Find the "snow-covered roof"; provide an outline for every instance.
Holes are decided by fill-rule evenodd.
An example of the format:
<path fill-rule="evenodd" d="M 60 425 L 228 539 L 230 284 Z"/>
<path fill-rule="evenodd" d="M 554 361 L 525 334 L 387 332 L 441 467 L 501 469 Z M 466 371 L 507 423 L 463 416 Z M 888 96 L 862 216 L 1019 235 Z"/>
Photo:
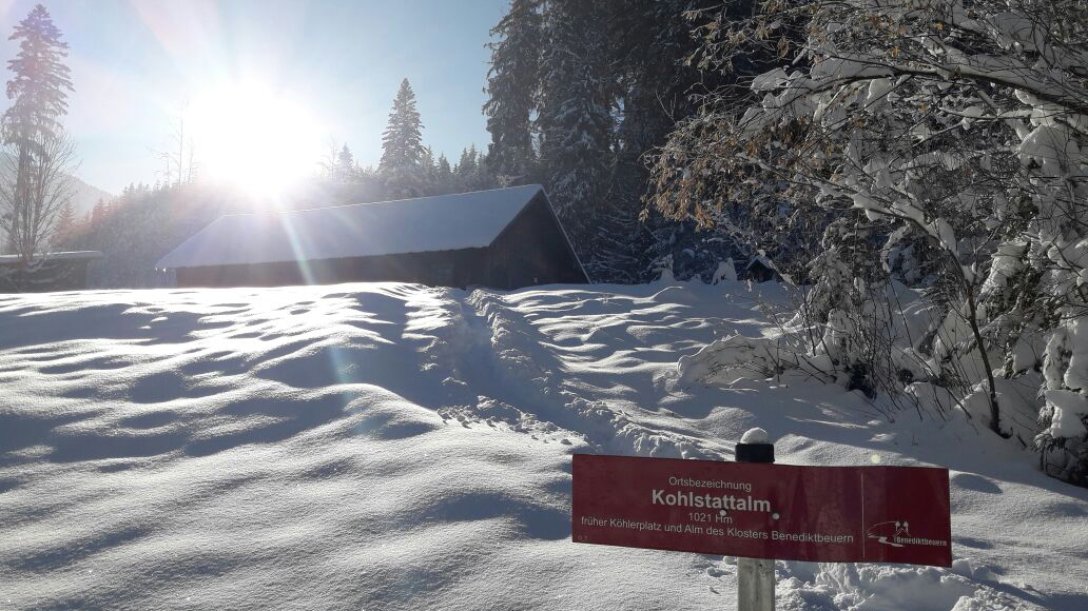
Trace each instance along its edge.
<path fill-rule="evenodd" d="M 330 259 L 481 248 L 489 246 L 542 189 L 539 184 L 501 189 L 415 199 L 280 212 L 222 216 L 156 262 L 159 269 Z"/>

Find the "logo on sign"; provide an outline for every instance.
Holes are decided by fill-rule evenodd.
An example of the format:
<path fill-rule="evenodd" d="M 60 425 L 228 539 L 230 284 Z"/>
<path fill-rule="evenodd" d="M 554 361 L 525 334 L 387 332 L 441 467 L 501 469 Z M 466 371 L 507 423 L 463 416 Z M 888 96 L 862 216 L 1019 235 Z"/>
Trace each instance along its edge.
<path fill-rule="evenodd" d="M 879 543 L 893 547 L 901 548 L 910 545 L 917 545 L 943 547 L 948 547 L 948 542 L 943 540 L 912 536 L 910 532 L 910 525 L 908 521 L 895 520 L 878 523 L 868 529 L 867 533 L 868 539 L 875 539 Z"/>

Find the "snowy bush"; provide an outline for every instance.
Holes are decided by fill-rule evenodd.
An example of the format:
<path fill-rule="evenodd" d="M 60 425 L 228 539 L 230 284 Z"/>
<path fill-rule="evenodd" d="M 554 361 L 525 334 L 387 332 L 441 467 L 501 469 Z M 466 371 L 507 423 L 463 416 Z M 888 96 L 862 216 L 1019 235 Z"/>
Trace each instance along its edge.
<path fill-rule="evenodd" d="M 750 337 L 734 334 L 715 341 L 694 355 L 681 358 L 679 366 L 680 382 L 729 385 L 743 379 L 774 378 L 791 374 L 837 383 L 847 390 L 856 390 L 871 398 L 879 394 L 892 398 L 891 407 L 883 404 L 876 409 L 895 409 L 905 407 L 896 399 L 905 386 L 914 382 L 935 381 L 940 371 L 916 347 L 925 339 L 924 329 L 935 324 L 935 309 L 915 292 L 899 284 L 886 285 L 875 289 L 860 283 L 841 300 L 838 306 L 824 312 L 822 322 L 813 314 L 818 288 L 801 287 L 778 319 L 776 332 L 766 337 Z M 952 407 L 947 403 L 927 402 L 925 408 L 944 411 Z M 888 305 L 892 303 L 900 304 L 895 310 Z"/>
<path fill-rule="evenodd" d="M 1045 405 L 1040 414 L 1044 429 L 1036 438 L 1042 453 L 1041 464 L 1048 473 L 1083 485 L 1088 485 L 1088 394 L 1088 329 L 1083 319 L 1079 319 L 1053 333 L 1046 347 L 1046 359 L 1043 371 L 1045 382 L 1044 393 Z"/>
<path fill-rule="evenodd" d="M 721 89 L 705 95 L 700 115 L 681 123 L 656 160 L 653 203 L 666 214 L 695 217 L 709 224 L 734 219 L 737 206 L 764 213 L 772 207 L 789 210 L 797 226 L 827 238 L 819 249 L 801 249 L 815 256 L 808 279 L 816 285 L 808 326 L 828 325 L 822 340 L 837 368 L 865 362 L 868 329 L 857 322 L 870 306 L 850 299 L 856 280 L 872 282 L 874 260 L 883 260 L 885 272 L 921 288 L 942 314 L 914 347 L 927 359 L 927 381 L 953 390 L 962 404 L 979 413 L 997 435 L 1035 441 L 1047 473 L 1083 483 L 1088 464 L 1080 396 L 1086 392 L 1076 354 L 1088 344 L 1076 321 L 1088 311 L 1088 180 L 1088 76 L 1082 68 L 1087 63 L 1088 5 L 1080 1 L 978 0 L 915 0 L 821 2 L 768 2 L 750 19 L 732 19 L 725 13 L 701 13 L 703 48 L 698 56 L 705 71 L 729 71 L 733 61 L 751 52 L 774 50 L 782 64 L 752 80 L 753 103 L 737 104 L 735 95 Z M 1001 397 L 1001 389 L 1021 378 L 1042 384 L 1037 423 L 1026 432 L 1018 411 L 1021 401 Z M 861 213 L 855 230 L 847 233 L 848 221 L 820 222 Z M 1044 384 L 1040 345 L 1050 336 Z M 838 223 L 837 236 L 825 233 Z M 788 241 L 786 232 L 771 237 Z"/>

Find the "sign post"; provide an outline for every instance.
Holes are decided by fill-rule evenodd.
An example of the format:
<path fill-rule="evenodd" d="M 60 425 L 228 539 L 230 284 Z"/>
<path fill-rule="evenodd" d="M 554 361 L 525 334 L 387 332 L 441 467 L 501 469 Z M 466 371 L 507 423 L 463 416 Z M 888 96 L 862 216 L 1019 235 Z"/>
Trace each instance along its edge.
<path fill-rule="evenodd" d="M 740 557 L 738 561 L 738 611 L 775 611 L 775 568 L 773 559 Z M 743 436 L 741 442 L 736 445 L 735 458 L 738 463 L 774 463 L 774 446 L 769 442 L 766 432 L 762 429 L 752 429 Z"/>
<path fill-rule="evenodd" d="M 763 431 L 752 430 L 737 444 L 737 462 L 588 455 L 573 456 L 572 540 L 576 542 L 736 556 L 741 559 L 738 564 L 740 610 L 765 611 L 774 607 L 774 558 L 819 562 L 875 562 L 951 566 L 951 542 L 949 480 L 947 469 L 915 467 L 829 467 L 774 464 L 773 448 Z"/>

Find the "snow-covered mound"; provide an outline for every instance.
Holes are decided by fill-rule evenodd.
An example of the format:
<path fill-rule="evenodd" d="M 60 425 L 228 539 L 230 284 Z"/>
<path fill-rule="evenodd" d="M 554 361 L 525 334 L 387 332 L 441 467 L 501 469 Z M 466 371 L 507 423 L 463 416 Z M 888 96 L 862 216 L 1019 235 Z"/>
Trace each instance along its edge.
<path fill-rule="evenodd" d="M 801 378 L 739 379 L 719 388 L 677 373 L 677 362 L 722 336 L 771 333 L 759 304 L 780 295 L 758 297 L 736 282 L 717 286 L 659 284 L 639 287 L 557 287 L 506 293 L 436 289 L 400 284 L 200 291 L 121 291 L 0 297 L 0 609 L 341 609 L 731 609 L 735 603 L 735 561 L 719 557 L 573 544 L 569 541 L 570 455 L 577 452 L 728 459 L 743 431 L 759 425 L 777 439 L 778 462 L 797 464 L 933 464 L 951 468 L 955 568 L 779 563 L 779 609 L 1086 609 L 1088 603 L 1088 492 L 1050 480 L 1033 469 L 1030 457 L 966 420 L 924 421 L 905 411 L 890 423 L 862 395 Z"/>

